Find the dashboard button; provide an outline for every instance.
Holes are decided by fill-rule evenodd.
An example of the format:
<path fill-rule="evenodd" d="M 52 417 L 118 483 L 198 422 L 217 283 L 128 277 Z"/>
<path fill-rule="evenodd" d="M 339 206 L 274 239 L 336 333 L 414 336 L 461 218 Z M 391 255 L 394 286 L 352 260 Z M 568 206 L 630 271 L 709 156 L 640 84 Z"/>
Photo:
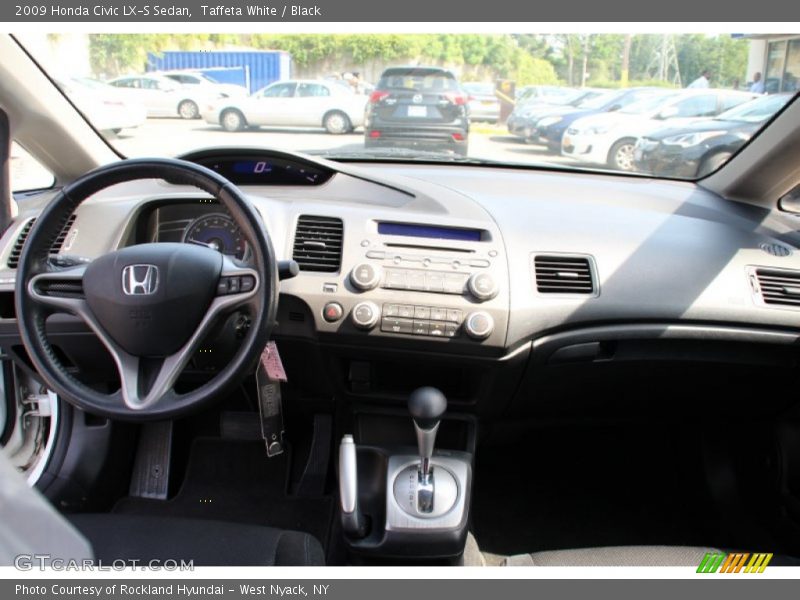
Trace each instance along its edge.
<path fill-rule="evenodd" d="M 414 320 L 413 323 L 413 334 L 418 335 L 429 335 L 430 324 L 428 321 Z"/>
<path fill-rule="evenodd" d="M 255 278 L 249 275 L 241 276 L 240 288 L 241 292 L 248 292 L 254 289 L 255 285 Z"/>
<path fill-rule="evenodd" d="M 446 333 L 446 324 L 444 323 L 430 322 L 430 328 L 429 335 L 439 337 L 445 337 Z"/>
<path fill-rule="evenodd" d="M 342 305 L 336 302 L 329 302 L 324 306 L 323 311 L 323 316 L 324 320 L 330 323 L 336 322 L 342 318 L 344 312 Z"/>
<path fill-rule="evenodd" d="M 487 273 L 478 273 L 469 278 L 468 286 L 470 291 L 478 300 L 483 301 L 489 300 L 497 296 L 498 292 L 497 284 L 491 276 Z"/>
<path fill-rule="evenodd" d="M 383 317 L 397 317 L 399 314 L 399 305 L 395 304 L 383 304 Z"/>
<path fill-rule="evenodd" d="M 414 319 L 422 319 L 426 320 L 430 319 L 430 308 L 425 306 L 416 306 L 414 312 Z"/>
<path fill-rule="evenodd" d="M 364 291 L 373 289 L 379 284 L 381 276 L 381 272 L 380 268 L 367 263 L 363 263 L 356 266 L 350 273 L 350 282 L 359 290 Z"/>
<path fill-rule="evenodd" d="M 445 328 L 445 337 L 456 337 L 458 334 L 458 326 L 454 323 L 446 323 Z"/>
<path fill-rule="evenodd" d="M 424 291 L 426 288 L 425 271 L 413 271 L 407 271 L 407 288 L 411 290 L 420 291 Z"/>
<path fill-rule="evenodd" d="M 453 309 L 447 309 L 446 320 L 454 323 L 460 323 L 462 319 L 462 311 Z"/>
<path fill-rule="evenodd" d="M 373 328 L 377 323 L 380 317 L 380 310 L 377 305 L 372 302 L 361 302 L 354 307 L 352 311 L 351 316 L 354 325 L 359 328 L 367 330 Z"/>
<path fill-rule="evenodd" d="M 373 250 L 366 253 L 366 257 L 370 259 L 380 259 L 380 260 L 384 259 L 385 255 L 385 251 L 379 251 Z"/>
<path fill-rule="evenodd" d="M 229 284 L 229 278 L 225 277 L 221 277 L 218 283 L 217 290 L 217 295 L 224 295 L 228 294 Z"/>
<path fill-rule="evenodd" d="M 425 278 L 425 286 L 427 291 L 436 292 L 444 292 L 444 277 L 442 273 L 436 272 L 427 272 Z"/>
<path fill-rule="evenodd" d="M 384 318 L 381 323 L 381 330 L 385 332 L 411 334 L 413 331 L 413 321 L 409 319 L 391 318 Z"/>
<path fill-rule="evenodd" d="M 444 274 L 443 291 L 453 294 L 459 294 L 463 293 L 464 287 L 467 277 L 465 274 Z"/>
<path fill-rule="evenodd" d="M 469 261 L 469 265 L 472 267 L 484 268 L 490 266 L 490 261 L 483 259 L 474 259 Z"/>
<path fill-rule="evenodd" d="M 469 336 L 475 339 L 484 339 L 490 336 L 494 328 L 494 322 L 492 317 L 486 312 L 481 311 L 471 313 L 467 316 L 464 325 L 466 331 Z"/>
<path fill-rule="evenodd" d="M 405 270 L 395 269 L 387 269 L 387 272 L 384 284 L 384 288 L 395 289 L 407 289 L 406 274 Z"/>
<path fill-rule="evenodd" d="M 431 307 L 431 317 L 430 315 L 431 320 L 439 321 L 443 321 L 447 320 L 447 311 L 445 308 L 435 307 Z"/>
<path fill-rule="evenodd" d="M 240 293 L 240 285 L 241 281 L 239 277 L 230 277 L 228 284 L 228 293 L 231 294 Z"/>
<path fill-rule="evenodd" d="M 415 315 L 415 307 L 410 305 L 400 305 L 399 308 L 398 316 L 402 318 L 413 318 Z"/>

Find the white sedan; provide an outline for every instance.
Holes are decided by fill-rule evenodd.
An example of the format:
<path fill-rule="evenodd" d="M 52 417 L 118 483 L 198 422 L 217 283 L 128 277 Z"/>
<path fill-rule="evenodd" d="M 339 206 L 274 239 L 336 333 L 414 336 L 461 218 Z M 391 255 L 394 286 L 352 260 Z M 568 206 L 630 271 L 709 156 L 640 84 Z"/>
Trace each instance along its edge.
<path fill-rule="evenodd" d="M 184 88 L 190 88 L 194 87 L 207 93 L 217 94 L 224 97 L 246 97 L 249 93 L 247 88 L 241 85 L 221 83 L 202 72 L 196 71 L 180 70 L 182 71 L 166 71 L 158 73 L 174 81 Z"/>
<path fill-rule="evenodd" d="M 754 98 L 756 94 L 728 90 L 706 89 L 689 89 L 655 96 L 629 105 L 617 111 L 590 115 L 576 120 L 565 133 L 562 142 L 562 154 L 585 163 L 603 165 L 616 170 L 629 171 L 634 170 L 634 147 L 640 137 L 662 127 L 683 125 L 704 118 L 709 118 Z"/>
<path fill-rule="evenodd" d="M 111 132 L 118 133 L 123 129 L 135 128 L 143 124 L 146 119 L 146 110 L 143 105 L 126 99 L 114 88 L 94 79 L 79 77 L 71 77 L 57 80 L 56 84 L 85 116 L 91 120 L 93 125 L 100 131 L 106 133 Z"/>
<path fill-rule="evenodd" d="M 129 101 L 140 103 L 146 107 L 148 117 L 180 117 L 186 119 L 195 119 L 200 117 L 200 107 L 218 98 L 224 97 L 218 89 L 205 89 L 198 86 L 183 86 L 169 78 L 158 74 L 147 74 L 120 77 L 107 82 L 112 86 L 118 89 Z"/>
<path fill-rule="evenodd" d="M 263 88 L 247 98 L 242 99 L 228 98 L 215 101 L 203 107 L 202 116 L 208 123 L 218 125 L 229 131 L 239 131 L 248 127 L 269 126 L 308 127 L 323 128 L 331 134 L 347 133 L 363 124 L 367 96 L 355 93 L 347 87 L 336 82 L 324 80 L 292 80 L 276 82 Z"/>

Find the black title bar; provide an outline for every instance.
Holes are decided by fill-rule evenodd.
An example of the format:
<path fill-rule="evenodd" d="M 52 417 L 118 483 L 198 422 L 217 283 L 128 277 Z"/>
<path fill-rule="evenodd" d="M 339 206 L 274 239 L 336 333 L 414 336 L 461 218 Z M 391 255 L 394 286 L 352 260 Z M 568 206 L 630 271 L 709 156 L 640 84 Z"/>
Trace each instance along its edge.
<path fill-rule="evenodd" d="M 181 0 L 152 3 L 137 3 L 133 0 L 82 1 L 76 0 L 4 0 L 0 5 L 0 19 L 6 23 L 57 22 L 189 22 L 208 23 L 231 22 L 410 22 L 475 23 L 500 22 L 540 23 L 547 22 L 791 22 L 798 18 L 796 6 L 787 0 L 732 1 L 724 3 L 689 0 L 650 1 L 636 0 L 573 0 L 566 2 L 499 0 L 488 2 L 456 2 L 449 0 L 404 0 L 397 2 L 382 0 L 308 0 L 268 2 L 233 0 L 214 2 L 207 0 Z"/>

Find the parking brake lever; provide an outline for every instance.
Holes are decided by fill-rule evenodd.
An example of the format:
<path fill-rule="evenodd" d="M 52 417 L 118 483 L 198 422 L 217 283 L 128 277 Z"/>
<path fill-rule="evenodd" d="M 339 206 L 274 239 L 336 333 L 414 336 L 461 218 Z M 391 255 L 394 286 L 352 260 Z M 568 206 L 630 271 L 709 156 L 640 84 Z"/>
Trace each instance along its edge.
<path fill-rule="evenodd" d="M 358 500 L 358 483 L 356 449 L 353 436 L 348 434 L 343 437 L 339 449 L 339 477 L 340 499 L 342 514 L 342 526 L 345 534 L 352 538 L 364 538 L 368 533 L 367 520 L 360 510 Z"/>

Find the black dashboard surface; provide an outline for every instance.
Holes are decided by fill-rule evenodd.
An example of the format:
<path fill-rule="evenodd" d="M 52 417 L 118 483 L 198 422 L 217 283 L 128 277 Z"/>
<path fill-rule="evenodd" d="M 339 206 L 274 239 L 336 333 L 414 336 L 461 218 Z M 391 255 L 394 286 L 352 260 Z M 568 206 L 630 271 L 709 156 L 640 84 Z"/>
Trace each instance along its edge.
<path fill-rule="evenodd" d="M 278 151 L 219 148 L 182 157 L 228 170 L 245 161 L 248 169 L 260 163 L 274 165 L 268 172 L 234 177 L 262 215 L 280 259 L 293 257 L 299 220 L 305 215 L 341 220 L 343 238 L 340 268 L 328 273 L 302 271 L 298 277 L 282 282 L 281 295 L 304 303 L 313 319 L 313 331 L 293 331 L 358 344 L 403 344 L 434 351 L 474 351 L 482 347 L 501 354 L 554 332 L 610 324 L 661 323 L 800 330 L 800 309 L 766 304 L 753 276 L 756 269 L 780 269 L 800 278 L 800 257 L 793 243 L 796 224 L 791 218 L 725 200 L 694 184 L 628 177 L 465 165 L 416 165 L 408 163 L 339 163 Z M 173 237 L 184 239 L 192 224 L 210 216 L 221 216 L 218 206 L 194 189 L 148 179 L 103 191 L 80 207 L 62 252 L 93 257 L 127 244 Z M 496 323 L 488 339 L 434 339 L 401 332 L 389 337 L 380 327 L 366 332 L 350 326 L 348 319 L 332 323 L 323 319 L 323 308 L 331 299 L 339 302 L 348 316 L 360 302 L 461 311 L 463 316 L 486 311 Z M 586 257 L 592 281 L 591 294 L 542 294 L 535 263 L 539 259 Z M 460 273 L 467 279 L 484 269 L 498 286 L 496 296 L 482 300 L 465 288 L 462 294 L 444 295 L 426 280 L 414 287 L 404 279 L 401 288 L 382 285 L 399 269 L 402 277 L 416 277 L 414 270 Z M 22 202 L 19 216 L 2 240 L 0 287 L 12 291 L 14 272 L 7 260 L 26 222 L 37 215 L 48 194 Z M 481 231 L 480 239 L 441 239 L 382 231 L 380 223 L 398 223 L 434 231 Z M 384 279 L 375 289 L 355 288 L 350 274 L 362 263 L 374 264 Z M 158 227 L 166 221 L 176 225 L 170 232 Z M 242 254 L 234 242 L 229 252 Z M 786 251 L 778 254 L 769 251 L 777 246 Z"/>

